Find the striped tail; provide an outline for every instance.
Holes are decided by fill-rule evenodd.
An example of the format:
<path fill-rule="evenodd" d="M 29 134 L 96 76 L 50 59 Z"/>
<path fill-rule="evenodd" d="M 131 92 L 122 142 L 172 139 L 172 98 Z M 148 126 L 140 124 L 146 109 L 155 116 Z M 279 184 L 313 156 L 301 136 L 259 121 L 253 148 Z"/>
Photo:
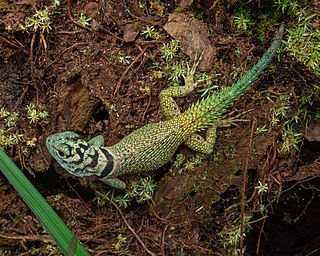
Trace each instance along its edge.
<path fill-rule="evenodd" d="M 246 75 L 239 80 L 230 87 L 216 94 L 208 96 L 208 97 L 201 100 L 196 103 L 184 112 L 181 117 L 181 121 L 191 134 L 209 127 L 220 117 L 225 114 L 226 110 L 236 101 L 239 96 L 243 95 L 245 91 L 249 89 L 254 81 L 257 80 L 263 71 L 268 65 L 275 54 L 281 42 L 282 37 L 284 32 L 284 25 L 282 25 L 276 35 L 275 38 L 270 47 L 267 51 L 252 69 L 246 73 Z"/>

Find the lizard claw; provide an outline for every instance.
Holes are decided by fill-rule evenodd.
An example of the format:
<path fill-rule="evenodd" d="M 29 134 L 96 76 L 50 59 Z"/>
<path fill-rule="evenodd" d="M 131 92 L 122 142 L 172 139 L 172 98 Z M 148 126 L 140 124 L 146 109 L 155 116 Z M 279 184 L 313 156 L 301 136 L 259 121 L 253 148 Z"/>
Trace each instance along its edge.
<path fill-rule="evenodd" d="M 230 127 L 232 125 L 237 125 L 236 122 L 247 122 L 251 120 L 245 119 L 239 119 L 240 116 L 244 114 L 252 111 L 252 109 L 238 114 L 234 116 L 231 116 L 236 112 L 234 111 L 233 111 L 224 116 L 217 122 L 217 126 L 220 127 Z"/>
<path fill-rule="evenodd" d="M 186 87 L 187 86 L 192 86 L 193 88 L 197 88 L 201 82 L 206 80 L 208 79 L 204 79 L 199 81 L 194 82 L 194 76 L 197 68 L 202 58 L 204 52 L 202 52 L 199 57 L 198 59 L 197 54 L 196 52 L 195 56 L 195 60 L 191 68 L 190 67 L 188 61 L 187 64 L 187 73 L 184 77 Z"/>

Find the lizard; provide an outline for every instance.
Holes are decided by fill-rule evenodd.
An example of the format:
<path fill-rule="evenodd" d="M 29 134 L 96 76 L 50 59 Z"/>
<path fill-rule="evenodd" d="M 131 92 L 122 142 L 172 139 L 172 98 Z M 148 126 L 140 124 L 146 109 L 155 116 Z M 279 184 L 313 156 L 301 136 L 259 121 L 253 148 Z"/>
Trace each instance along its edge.
<path fill-rule="evenodd" d="M 239 97 L 244 94 L 259 77 L 270 62 L 279 47 L 284 31 L 283 24 L 276 34 L 275 38 L 268 49 L 251 70 L 231 86 L 214 94 L 203 98 L 189 107 L 185 112 L 181 113 L 173 97 L 183 97 L 193 91 L 198 86 L 193 77 L 199 62 L 195 61 L 193 66 L 184 77 L 184 86 L 171 86 L 161 91 L 159 96 L 160 104 L 165 120 L 157 123 L 148 124 L 134 131 L 112 146 L 104 146 L 104 139 L 102 135 L 98 135 L 87 142 L 81 139 L 78 134 L 68 131 L 49 135 L 46 140 L 47 148 L 55 160 L 66 170 L 73 175 L 82 177 L 95 175 L 106 184 L 117 189 L 125 189 L 127 184 L 118 177 L 127 174 L 144 174 L 155 170 L 161 167 L 171 160 L 178 147 L 183 144 L 195 151 L 207 154 L 212 153 L 216 137 L 216 130 L 227 110 Z M 197 133 L 206 129 L 205 138 Z"/>

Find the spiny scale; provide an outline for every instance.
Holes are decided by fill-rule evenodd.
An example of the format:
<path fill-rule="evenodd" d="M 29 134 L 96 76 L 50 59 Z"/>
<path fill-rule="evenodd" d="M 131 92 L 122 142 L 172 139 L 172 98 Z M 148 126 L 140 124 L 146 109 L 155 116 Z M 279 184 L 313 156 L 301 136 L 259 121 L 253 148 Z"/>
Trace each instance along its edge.
<path fill-rule="evenodd" d="M 49 151 L 59 164 L 69 172 L 74 175 L 79 176 L 85 176 L 96 175 L 107 184 L 119 189 L 124 189 L 127 185 L 117 177 L 125 174 L 142 173 L 146 173 L 155 170 L 171 160 L 178 147 L 183 143 L 190 148 L 196 151 L 208 154 L 212 152 L 216 136 L 215 131 L 217 127 L 219 119 L 240 95 L 241 96 L 259 76 L 271 60 L 280 44 L 284 29 L 283 25 L 277 34 L 275 39 L 268 50 L 253 68 L 242 78 L 229 88 L 201 100 L 189 108 L 185 113 L 181 114 L 177 105 L 172 97 L 182 97 L 194 90 L 198 86 L 193 81 L 193 75 L 195 71 L 195 65 L 191 70 L 185 80 L 185 86 L 170 87 L 164 90 L 160 94 L 160 103 L 163 113 L 167 120 L 166 121 L 144 126 L 128 135 L 115 145 L 104 147 L 104 141 L 102 136 L 98 136 L 87 142 L 83 141 L 76 133 L 70 132 L 64 132 L 55 134 L 48 136 L 46 143 Z M 195 133 L 207 128 L 206 139 Z"/>

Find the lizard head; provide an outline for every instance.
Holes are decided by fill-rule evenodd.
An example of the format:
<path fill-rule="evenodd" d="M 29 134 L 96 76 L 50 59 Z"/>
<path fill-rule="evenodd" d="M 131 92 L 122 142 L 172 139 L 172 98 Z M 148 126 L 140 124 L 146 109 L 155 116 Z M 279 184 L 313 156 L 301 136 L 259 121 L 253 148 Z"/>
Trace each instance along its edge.
<path fill-rule="evenodd" d="M 66 170 L 70 173 L 76 176 L 83 176 L 100 175 L 100 171 L 97 167 L 98 148 L 91 145 L 87 142 L 83 140 L 74 132 L 67 131 L 65 132 L 53 134 L 48 136 L 46 140 L 46 145 L 50 153 L 57 162 Z"/>

